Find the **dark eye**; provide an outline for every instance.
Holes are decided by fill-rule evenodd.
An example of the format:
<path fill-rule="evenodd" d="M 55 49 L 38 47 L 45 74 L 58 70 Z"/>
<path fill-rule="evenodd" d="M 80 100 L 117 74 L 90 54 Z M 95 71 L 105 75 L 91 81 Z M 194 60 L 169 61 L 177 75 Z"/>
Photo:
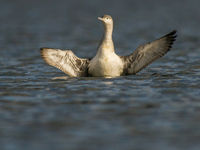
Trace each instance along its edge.
<path fill-rule="evenodd" d="M 105 18 L 108 19 L 110 18 Z"/>

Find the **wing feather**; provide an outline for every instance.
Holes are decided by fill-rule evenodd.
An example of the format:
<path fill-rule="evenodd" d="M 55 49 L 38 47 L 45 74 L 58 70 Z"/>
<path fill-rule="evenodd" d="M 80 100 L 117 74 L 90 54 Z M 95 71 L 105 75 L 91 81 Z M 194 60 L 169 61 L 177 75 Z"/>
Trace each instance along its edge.
<path fill-rule="evenodd" d="M 89 59 L 85 59 L 77 57 L 71 50 L 63 50 L 57 49 L 45 48 L 41 48 L 41 55 L 43 59 L 44 59 L 46 63 L 59 69 L 68 75 L 72 77 L 81 77 L 88 76 L 87 70 L 88 70 Z"/>
<path fill-rule="evenodd" d="M 133 53 L 127 56 L 121 56 L 122 61 L 124 62 L 124 74 L 135 74 L 157 59 L 163 56 L 171 49 L 172 45 L 176 38 L 176 32 L 175 30 L 157 40 L 154 41 L 138 47 Z"/>

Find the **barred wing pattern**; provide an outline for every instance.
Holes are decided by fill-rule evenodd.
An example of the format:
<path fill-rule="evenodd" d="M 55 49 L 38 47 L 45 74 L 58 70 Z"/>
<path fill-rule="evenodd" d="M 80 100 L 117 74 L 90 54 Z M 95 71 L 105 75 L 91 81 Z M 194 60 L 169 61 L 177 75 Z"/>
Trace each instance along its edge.
<path fill-rule="evenodd" d="M 163 56 L 171 49 L 172 45 L 176 38 L 176 32 L 175 30 L 164 36 L 159 39 L 144 45 L 140 46 L 131 54 L 127 56 L 121 56 L 121 58 L 124 64 L 124 69 L 123 73 L 124 75 L 128 75 L 135 74 L 157 59 Z"/>
<path fill-rule="evenodd" d="M 72 77 L 83 77 L 88 76 L 88 69 L 89 59 L 85 59 L 77 57 L 71 50 L 65 50 L 46 48 L 41 48 L 41 55 L 43 59 L 44 59 L 46 63 L 59 69 L 68 75 Z"/>

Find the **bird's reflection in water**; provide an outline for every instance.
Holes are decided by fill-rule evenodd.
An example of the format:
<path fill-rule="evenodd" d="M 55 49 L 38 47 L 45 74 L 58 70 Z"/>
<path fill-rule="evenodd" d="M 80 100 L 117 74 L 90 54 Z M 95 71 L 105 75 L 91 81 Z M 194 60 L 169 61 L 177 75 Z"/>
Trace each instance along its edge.
<path fill-rule="evenodd" d="M 71 77 L 65 76 L 60 76 L 58 77 L 53 77 L 52 80 L 66 80 L 70 78 Z"/>

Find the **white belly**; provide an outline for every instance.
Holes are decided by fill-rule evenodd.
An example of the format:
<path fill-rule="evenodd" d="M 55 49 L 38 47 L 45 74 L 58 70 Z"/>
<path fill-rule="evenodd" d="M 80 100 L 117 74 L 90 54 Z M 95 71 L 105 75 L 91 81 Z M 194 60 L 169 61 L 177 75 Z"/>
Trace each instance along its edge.
<path fill-rule="evenodd" d="M 106 55 L 99 57 L 98 55 L 94 57 L 91 61 L 89 65 L 89 71 L 88 69 L 90 75 L 97 77 L 113 77 L 120 76 L 122 73 L 123 69 L 123 65 L 121 59 L 114 53 L 111 54 L 113 55 Z"/>

